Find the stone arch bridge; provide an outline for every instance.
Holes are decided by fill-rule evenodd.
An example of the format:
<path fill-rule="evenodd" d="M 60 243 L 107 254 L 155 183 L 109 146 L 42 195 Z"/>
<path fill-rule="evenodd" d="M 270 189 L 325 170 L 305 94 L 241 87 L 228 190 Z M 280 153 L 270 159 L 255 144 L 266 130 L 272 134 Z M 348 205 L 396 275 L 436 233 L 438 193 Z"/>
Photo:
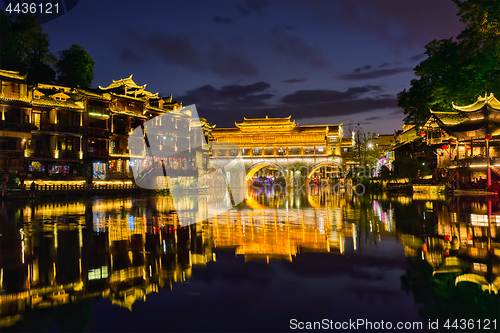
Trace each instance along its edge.
<path fill-rule="evenodd" d="M 340 158 L 335 158 L 332 156 L 308 156 L 286 157 L 278 157 L 274 156 L 264 157 L 244 157 L 240 156 L 232 158 L 231 157 L 211 158 L 211 163 L 213 167 L 226 171 L 227 165 L 234 164 L 235 162 L 243 164 L 247 181 L 250 181 L 256 173 L 267 168 L 273 168 L 280 172 L 285 179 L 288 185 L 292 185 L 291 182 L 293 177 L 292 172 L 304 172 L 306 184 L 317 169 L 324 166 L 337 167 L 341 172 L 343 167 Z"/>

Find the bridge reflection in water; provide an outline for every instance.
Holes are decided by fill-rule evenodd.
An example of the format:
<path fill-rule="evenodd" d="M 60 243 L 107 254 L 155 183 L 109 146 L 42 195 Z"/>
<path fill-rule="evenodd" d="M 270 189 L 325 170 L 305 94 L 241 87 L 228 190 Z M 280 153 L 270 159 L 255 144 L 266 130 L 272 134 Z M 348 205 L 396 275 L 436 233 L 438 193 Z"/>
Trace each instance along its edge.
<path fill-rule="evenodd" d="M 471 273 L 486 273 L 498 276 L 499 224 L 483 204 L 476 206 L 468 204 L 467 215 L 454 213 L 453 203 L 444 202 L 412 201 L 406 197 L 384 198 L 329 196 L 323 194 L 302 196 L 293 195 L 281 196 L 265 190 L 254 190 L 240 206 L 212 219 L 188 226 L 180 226 L 171 198 L 156 197 L 98 199 L 84 203 L 71 202 L 7 205 L 1 206 L 0 279 L 0 327 L 7 327 L 21 321 L 28 311 L 78 302 L 86 299 L 105 298 L 118 305 L 132 310 L 132 305 L 138 300 L 146 300 L 147 295 L 163 288 L 169 288 L 190 278 L 194 267 L 206 265 L 216 260 L 216 249 L 234 249 L 235 256 L 244 256 L 244 260 L 285 260 L 292 261 L 303 252 L 331 252 L 339 255 L 359 251 L 363 244 L 380 241 L 384 236 L 397 237 L 405 247 L 405 256 L 423 258 L 430 263 L 436 272 L 448 268 L 442 254 L 447 248 L 443 236 L 458 236 L 459 246 L 454 243 L 451 255 L 470 262 L 461 266 L 464 272 L 469 265 Z M 424 214 L 424 223 L 413 224 L 403 219 L 396 234 L 395 207 L 411 205 Z M 425 212 L 434 216 L 438 224 L 426 224 Z M 424 252 L 422 245 L 424 241 L 428 246 Z M 488 254 L 493 260 L 483 261 Z"/>

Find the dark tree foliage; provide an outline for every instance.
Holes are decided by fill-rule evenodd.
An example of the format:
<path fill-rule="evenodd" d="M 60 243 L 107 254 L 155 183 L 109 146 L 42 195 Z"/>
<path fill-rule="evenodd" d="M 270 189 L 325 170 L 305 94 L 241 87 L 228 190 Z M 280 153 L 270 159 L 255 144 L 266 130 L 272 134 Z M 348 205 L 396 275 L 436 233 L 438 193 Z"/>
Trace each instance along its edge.
<path fill-rule="evenodd" d="M 44 34 L 41 27 L 37 22 L 36 16 L 32 14 L 20 14 L 15 21 L 3 11 L 0 11 L 0 27 L 2 36 L 0 39 L 0 68 L 7 70 L 13 70 L 18 71 L 22 74 L 28 73 L 28 83 L 31 84 L 38 82 L 52 82 L 55 78 L 55 72 L 53 68 L 57 59 L 49 50 L 49 39 L 47 34 Z"/>
<path fill-rule="evenodd" d="M 72 45 L 69 49 L 61 51 L 59 53 L 60 58 L 57 64 L 58 82 L 70 87 L 76 87 L 89 88 L 92 83 L 94 75 L 93 71 L 95 64 L 88 52 L 81 46 L 77 45 Z"/>
<path fill-rule="evenodd" d="M 398 93 L 398 106 L 403 108 L 406 116 L 405 123 L 410 124 L 421 124 L 427 120 L 430 115 L 430 110 L 450 111 L 452 102 L 457 105 L 465 105 L 475 102 L 478 96 L 482 96 L 486 93 L 494 93 L 500 96 L 500 0 L 471 0 L 465 1 L 453 0 L 459 8 L 458 17 L 467 26 L 456 39 L 433 40 L 425 46 L 428 58 L 415 67 L 414 71 L 417 78 L 411 81 L 411 88 Z"/>

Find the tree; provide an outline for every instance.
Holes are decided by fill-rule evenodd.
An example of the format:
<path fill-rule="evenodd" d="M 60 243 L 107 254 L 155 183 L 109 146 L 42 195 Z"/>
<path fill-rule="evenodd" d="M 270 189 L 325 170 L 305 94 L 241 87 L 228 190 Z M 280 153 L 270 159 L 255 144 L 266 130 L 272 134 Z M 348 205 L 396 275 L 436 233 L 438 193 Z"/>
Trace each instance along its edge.
<path fill-rule="evenodd" d="M 353 159 L 358 166 L 362 167 L 366 166 L 370 167 L 374 166 L 379 158 L 382 156 L 376 144 L 377 140 L 377 133 L 365 132 L 364 129 L 359 124 L 353 127 L 351 123 L 348 128 L 348 133 L 354 131 L 355 135 L 355 143 L 353 147 Z"/>
<path fill-rule="evenodd" d="M 81 45 L 73 45 L 68 49 L 59 52 L 60 59 L 57 63 L 58 82 L 69 87 L 75 87 L 90 88 L 92 83 L 94 74 L 93 72 L 95 64 L 90 55 Z"/>
<path fill-rule="evenodd" d="M 453 0 L 460 9 L 458 14 L 466 27 L 455 39 L 434 40 L 425 46 L 428 58 L 415 67 L 415 74 L 418 78 L 411 81 L 411 86 L 409 90 L 404 90 L 398 94 L 398 106 L 402 107 L 406 116 L 405 123 L 418 125 L 424 123 L 430 115 L 430 109 L 444 111 L 451 111 L 451 102 L 460 105 L 465 105 L 475 102 L 479 96 L 492 92 L 500 95 L 500 31 L 500 0 L 471 0 L 465 1 Z"/>
<path fill-rule="evenodd" d="M 28 73 L 28 83 L 31 84 L 38 82 L 52 82 L 55 78 L 55 72 L 53 68 L 57 59 L 49 50 L 49 40 L 48 35 L 43 33 L 41 26 L 38 24 L 36 16 L 32 14 L 20 14 L 15 21 L 3 11 L 0 11 L 0 28 L 2 32 L 2 37 L 0 40 L 0 68 L 8 70 L 15 70 L 24 74 Z"/>

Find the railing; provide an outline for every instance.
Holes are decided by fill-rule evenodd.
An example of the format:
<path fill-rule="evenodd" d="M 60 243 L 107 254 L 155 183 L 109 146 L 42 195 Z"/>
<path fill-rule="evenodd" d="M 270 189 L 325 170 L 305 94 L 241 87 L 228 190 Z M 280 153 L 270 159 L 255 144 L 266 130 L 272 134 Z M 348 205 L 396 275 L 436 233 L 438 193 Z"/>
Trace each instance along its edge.
<path fill-rule="evenodd" d="M 95 149 L 91 147 L 90 147 L 88 151 L 88 154 L 91 156 L 109 156 L 109 153 L 107 149 Z"/>
<path fill-rule="evenodd" d="M 59 153 L 59 157 L 62 158 L 76 159 L 80 159 L 80 151 L 74 151 L 64 150 L 60 150 Z"/>
<path fill-rule="evenodd" d="M 108 136 L 109 132 L 109 130 L 108 129 L 94 128 L 89 128 L 88 131 L 89 135 L 102 136 Z"/>
<path fill-rule="evenodd" d="M 126 128 L 114 126 L 113 129 L 113 133 L 116 134 L 128 135 L 130 131 L 130 128 L 124 127 Z"/>
<path fill-rule="evenodd" d="M 4 159 L 11 158 L 18 158 L 23 157 L 23 151 L 21 150 L 0 150 L 0 158 Z"/>
<path fill-rule="evenodd" d="M 0 130 L 9 131 L 24 132 L 28 132 L 28 134 L 31 130 L 31 124 L 26 124 L 14 123 L 10 122 L 0 121 Z"/>
<path fill-rule="evenodd" d="M 104 107 L 89 106 L 88 111 L 89 112 L 102 114 L 108 111 L 108 109 Z"/>
<path fill-rule="evenodd" d="M 129 149 L 111 149 L 110 154 L 111 155 L 128 155 L 129 153 Z"/>
<path fill-rule="evenodd" d="M 40 126 L 40 131 L 61 132 L 80 134 L 81 134 L 82 130 L 82 127 L 78 126 L 63 126 L 59 124 L 46 124 Z"/>
<path fill-rule="evenodd" d="M 135 183 L 123 184 L 66 184 L 45 184 L 41 185 L 35 183 L 33 190 L 36 192 L 43 192 L 66 191 L 77 191 L 100 190 L 123 190 L 140 189 Z M 30 191 L 32 186 L 29 182 L 25 184 L 21 187 L 20 185 L 21 190 L 25 190 Z"/>
<path fill-rule="evenodd" d="M 0 93 L 0 98 L 8 99 L 13 100 L 17 100 L 27 102 L 31 102 L 31 97 L 27 96 L 28 95 L 23 95 L 19 93 L 10 92 L 4 92 Z"/>
<path fill-rule="evenodd" d="M 426 140 L 428 145 L 439 144 L 444 143 L 442 142 L 446 142 L 442 140 L 446 138 L 429 138 Z"/>
<path fill-rule="evenodd" d="M 27 157 L 46 158 L 56 158 L 56 154 L 55 151 L 48 149 L 40 150 L 26 149 L 25 152 L 25 156 Z"/>

